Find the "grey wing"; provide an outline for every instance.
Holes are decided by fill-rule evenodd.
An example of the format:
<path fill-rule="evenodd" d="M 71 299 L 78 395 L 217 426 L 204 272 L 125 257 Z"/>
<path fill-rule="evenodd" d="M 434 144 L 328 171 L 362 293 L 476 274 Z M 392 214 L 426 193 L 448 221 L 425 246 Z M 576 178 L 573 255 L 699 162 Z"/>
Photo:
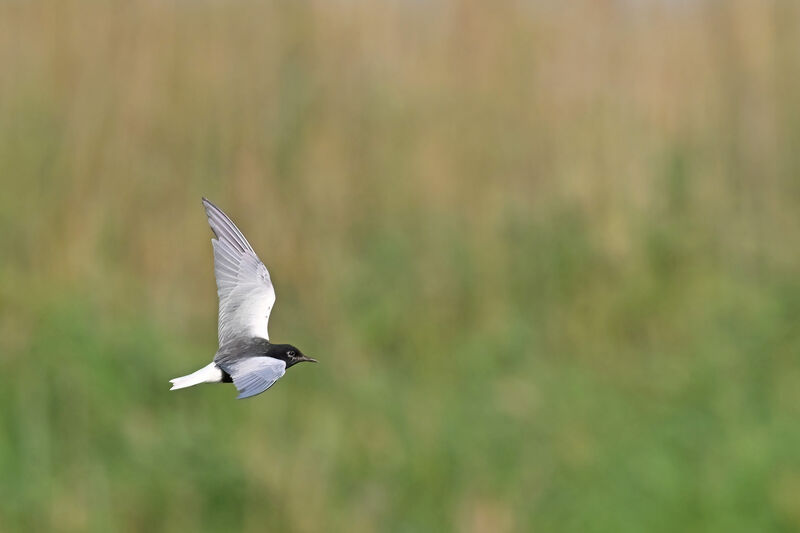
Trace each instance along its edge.
<path fill-rule="evenodd" d="M 275 293 L 268 271 L 242 233 L 224 213 L 204 197 L 203 202 L 211 228 L 216 237 L 212 242 L 214 250 L 215 273 L 219 302 L 218 337 L 220 346 L 238 337 L 260 337 L 268 340 L 268 322 L 270 313 L 276 298 Z"/>
<path fill-rule="evenodd" d="M 265 391 L 284 375 L 286 366 L 284 361 L 278 359 L 262 356 L 264 357 L 252 357 L 221 366 L 231 377 L 235 386 L 239 392 L 237 399 L 242 399 L 257 395 Z"/>

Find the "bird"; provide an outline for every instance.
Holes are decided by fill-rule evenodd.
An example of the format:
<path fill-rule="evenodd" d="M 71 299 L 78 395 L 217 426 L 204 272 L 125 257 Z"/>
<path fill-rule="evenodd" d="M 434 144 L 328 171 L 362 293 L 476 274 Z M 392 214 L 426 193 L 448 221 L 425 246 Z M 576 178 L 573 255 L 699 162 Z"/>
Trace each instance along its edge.
<path fill-rule="evenodd" d="M 172 384 L 171 391 L 206 383 L 233 383 L 239 393 L 237 399 L 253 397 L 269 389 L 289 368 L 300 362 L 318 362 L 290 344 L 274 344 L 269 341 L 268 324 L 269 316 L 276 299 L 275 291 L 267 269 L 243 234 L 228 216 L 204 196 L 202 202 L 214 237 L 211 241 L 213 246 L 215 275 L 219 302 L 218 317 L 218 348 L 211 363 L 193 373 L 170 380 Z"/>

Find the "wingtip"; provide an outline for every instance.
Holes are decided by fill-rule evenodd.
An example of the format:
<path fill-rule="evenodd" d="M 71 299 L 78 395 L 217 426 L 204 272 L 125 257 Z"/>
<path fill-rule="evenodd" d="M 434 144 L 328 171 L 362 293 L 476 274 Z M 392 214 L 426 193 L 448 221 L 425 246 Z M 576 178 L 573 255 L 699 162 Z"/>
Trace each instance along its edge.
<path fill-rule="evenodd" d="M 210 221 L 213 213 L 220 213 L 225 216 L 221 209 L 208 199 L 206 197 L 202 197 L 202 203 L 206 213 L 206 214 Z"/>
<path fill-rule="evenodd" d="M 219 209 L 207 198 L 203 196 L 202 199 L 202 204 L 206 213 L 207 218 L 211 219 L 211 213 Z"/>

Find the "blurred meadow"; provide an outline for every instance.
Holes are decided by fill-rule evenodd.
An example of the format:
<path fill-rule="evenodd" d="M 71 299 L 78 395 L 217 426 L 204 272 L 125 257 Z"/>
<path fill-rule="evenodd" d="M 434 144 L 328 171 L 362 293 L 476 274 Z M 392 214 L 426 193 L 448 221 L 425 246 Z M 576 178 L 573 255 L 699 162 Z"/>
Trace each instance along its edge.
<path fill-rule="evenodd" d="M 9 0 L 0 8 L 0 532 L 270 531 L 417 532 L 709 532 L 798 531 L 800 522 L 800 3 L 789 0 L 606 0 L 487 2 L 472 0 L 165 1 Z M 216 297 L 208 226 L 199 199 L 205 194 L 237 221 L 271 272 L 278 298 L 269 326 L 274 341 L 294 343 L 322 363 L 294 368 L 272 390 L 251 400 L 236 401 L 233 387 L 214 384 L 170 393 L 168 380 L 206 365 L 216 349 Z"/>

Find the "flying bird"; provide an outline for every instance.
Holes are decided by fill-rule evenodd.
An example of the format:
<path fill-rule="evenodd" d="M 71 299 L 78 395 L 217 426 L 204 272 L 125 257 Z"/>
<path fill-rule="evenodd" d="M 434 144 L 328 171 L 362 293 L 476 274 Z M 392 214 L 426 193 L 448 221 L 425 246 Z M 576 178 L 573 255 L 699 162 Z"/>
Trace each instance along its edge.
<path fill-rule="evenodd" d="M 218 330 L 219 347 L 211 363 L 191 374 L 170 380 L 173 385 L 170 391 L 205 383 L 233 383 L 239 392 L 238 399 L 248 398 L 266 391 L 285 373 L 286 369 L 300 362 L 317 362 L 306 356 L 297 348 L 289 344 L 274 344 L 269 341 L 268 320 L 276 298 L 275 292 L 267 269 L 242 233 L 226 214 L 207 199 L 202 198 L 210 226 L 215 236 L 212 240 L 219 303 Z"/>

